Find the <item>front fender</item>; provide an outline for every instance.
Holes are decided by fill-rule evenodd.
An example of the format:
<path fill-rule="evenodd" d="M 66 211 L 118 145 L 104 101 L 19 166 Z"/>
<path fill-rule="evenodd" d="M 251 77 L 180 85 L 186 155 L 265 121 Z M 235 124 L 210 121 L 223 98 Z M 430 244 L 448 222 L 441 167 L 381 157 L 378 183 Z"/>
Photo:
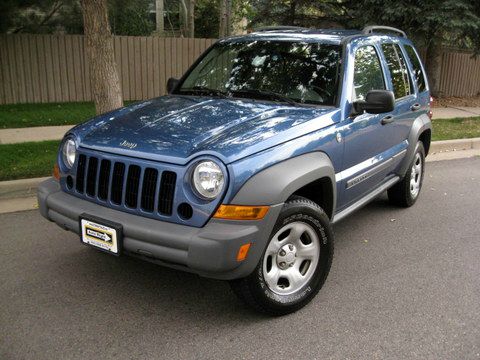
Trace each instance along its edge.
<path fill-rule="evenodd" d="M 231 204 L 242 205 L 271 205 L 283 203 L 296 191 L 306 185 L 325 177 L 329 178 L 332 185 L 333 203 L 333 209 L 335 209 L 336 201 L 336 192 L 335 171 L 330 159 L 324 152 L 311 152 L 280 162 L 261 171 L 251 177 L 240 189 L 233 198 Z"/>

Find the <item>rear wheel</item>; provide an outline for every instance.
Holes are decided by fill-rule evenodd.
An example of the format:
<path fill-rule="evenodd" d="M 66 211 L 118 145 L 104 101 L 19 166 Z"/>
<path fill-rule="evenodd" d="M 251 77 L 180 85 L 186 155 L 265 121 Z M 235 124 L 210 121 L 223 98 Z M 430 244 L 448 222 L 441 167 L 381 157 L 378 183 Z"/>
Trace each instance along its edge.
<path fill-rule="evenodd" d="M 282 315 L 290 313 L 303 307 L 315 296 L 322 286 L 328 274 L 333 256 L 333 236 L 328 217 L 318 205 L 307 199 L 300 197 L 295 197 L 285 203 L 275 226 L 265 252 L 255 270 L 252 274 L 245 278 L 229 282 L 232 288 L 239 298 L 256 310 L 273 315 Z"/>
<path fill-rule="evenodd" d="M 425 152 L 423 144 L 420 140 L 416 146 L 416 147 L 413 159 L 405 176 L 401 181 L 388 190 L 388 194 L 389 200 L 392 204 L 403 207 L 411 207 L 416 201 L 420 193 L 423 182 L 425 165 Z"/>

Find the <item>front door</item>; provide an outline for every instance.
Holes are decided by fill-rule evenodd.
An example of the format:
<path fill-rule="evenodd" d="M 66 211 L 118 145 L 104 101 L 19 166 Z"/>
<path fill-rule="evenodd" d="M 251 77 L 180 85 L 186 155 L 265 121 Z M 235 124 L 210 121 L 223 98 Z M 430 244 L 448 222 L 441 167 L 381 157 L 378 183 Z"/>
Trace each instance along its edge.
<path fill-rule="evenodd" d="M 394 130 L 395 111 L 390 113 L 376 114 L 363 113 L 354 117 L 348 116 L 344 121 L 345 125 L 342 131 L 345 143 L 345 149 L 342 170 L 337 176 L 338 180 L 337 185 L 342 187 L 338 201 L 338 210 L 342 210 L 373 190 L 381 184 L 393 169 L 392 156 L 399 152 L 402 145 Z M 382 67 L 379 54 L 380 50 L 374 43 L 358 46 L 354 52 L 353 89 L 351 96 L 351 102 L 365 99 L 367 92 L 371 90 L 377 90 L 388 89 L 385 73 L 386 69 Z"/>

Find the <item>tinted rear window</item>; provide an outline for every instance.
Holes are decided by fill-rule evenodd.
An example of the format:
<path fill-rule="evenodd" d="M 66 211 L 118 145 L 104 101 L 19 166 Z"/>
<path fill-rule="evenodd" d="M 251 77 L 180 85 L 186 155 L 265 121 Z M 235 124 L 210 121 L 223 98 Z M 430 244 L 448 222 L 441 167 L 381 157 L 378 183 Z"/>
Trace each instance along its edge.
<path fill-rule="evenodd" d="M 421 65 L 420 60 L 413 47 L 408 45 L 405 45 L 405 49 L 411 61 L 412 66 L 413 66 L 414 77 L 418 87 L 418 92 L 422 92 L 426 90 L 426 82 L 424 74 Z"/>

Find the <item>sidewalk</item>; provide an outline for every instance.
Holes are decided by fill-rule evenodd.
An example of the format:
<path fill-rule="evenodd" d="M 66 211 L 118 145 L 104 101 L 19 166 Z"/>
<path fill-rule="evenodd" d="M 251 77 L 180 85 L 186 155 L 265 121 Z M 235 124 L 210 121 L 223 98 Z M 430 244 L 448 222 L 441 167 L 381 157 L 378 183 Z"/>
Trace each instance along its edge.
<path fill-rule="evenodd" d="M 432 108 L 433 114 L 433 119 L 441 119 L 458 118 L 473 117 L 480 116 L 480 107 L 447 107 L 443 108 Z"/>
<path fill-rule="evenodd" d="M 58 126 L 36 127 L 25 128 L 5 129 L 0 130 L 0 144 L 8 144 L 26 142 L 30 142 L 52 140 L 60 140 L 67 131 L 73 127 L 71 124 L 66 126 Z"/>
<path fill-rule="evenodd" d="M 8 144 L 24 142 L 52 140 L 60 140 L 69 129 L 73 127 L 71 124 L 66 126 L 58 126 L 38 127 L 11 129 L 4 129 L 0 130 L 0 144 Z M 433 108 L 433 119 L 460 118 L 480 116 L 480 107 L 450 107 L 446 108 Z"/>

